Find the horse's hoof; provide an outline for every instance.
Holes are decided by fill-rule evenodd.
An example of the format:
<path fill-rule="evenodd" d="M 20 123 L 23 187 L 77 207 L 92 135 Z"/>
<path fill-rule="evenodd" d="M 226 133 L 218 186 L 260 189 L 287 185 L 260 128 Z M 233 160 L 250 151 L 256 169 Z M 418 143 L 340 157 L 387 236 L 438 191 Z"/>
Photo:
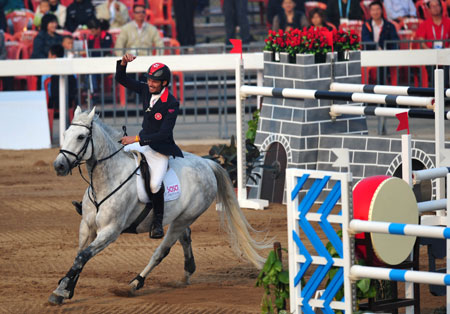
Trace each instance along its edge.
<path fill-rule="evenodd" d="M 64 299 L 64 297 L 56 295 L 57 294 L 52 293 L 48 299 L 48 302 L 52 305 L 61 305 L 63 303 Z"/>

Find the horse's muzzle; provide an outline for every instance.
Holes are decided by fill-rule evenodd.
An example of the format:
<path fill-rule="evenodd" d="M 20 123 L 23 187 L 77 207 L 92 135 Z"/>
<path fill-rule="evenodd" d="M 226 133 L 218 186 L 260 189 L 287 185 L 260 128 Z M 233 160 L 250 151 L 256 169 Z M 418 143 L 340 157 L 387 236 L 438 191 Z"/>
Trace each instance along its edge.
<path fill-rule="evenodd" d="M 70 171 L 70 167 L 65 157 L 60 154 L 59 154 L 57 158 L 55 159 L 54 164 L 54 168 L 58 176 L 64 176 L 68 175 Z"/>

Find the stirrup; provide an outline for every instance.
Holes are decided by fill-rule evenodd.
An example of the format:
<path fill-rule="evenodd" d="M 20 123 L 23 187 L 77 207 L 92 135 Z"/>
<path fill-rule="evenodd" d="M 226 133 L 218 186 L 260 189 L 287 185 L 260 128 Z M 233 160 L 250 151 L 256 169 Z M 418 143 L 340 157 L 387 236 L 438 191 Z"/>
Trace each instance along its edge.
<path fill-rule="evenodd" d="M 157 224 L 153 223 L 149 234 L 149 237 L 153 239 L 159 239 L 164 237 L 164 230 L 161 224 Z"/>
<path fill-rule="evenodd" d="M 72 203 L 76 210 L 79 215 L 82 216 L 82 202 L 72 201 Z"/>

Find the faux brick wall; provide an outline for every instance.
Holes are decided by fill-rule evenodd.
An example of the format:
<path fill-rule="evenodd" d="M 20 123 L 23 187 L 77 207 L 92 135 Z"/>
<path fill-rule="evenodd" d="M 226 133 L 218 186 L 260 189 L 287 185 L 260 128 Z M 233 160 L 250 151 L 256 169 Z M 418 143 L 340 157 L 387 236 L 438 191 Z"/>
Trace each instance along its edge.
<path fill-rule="evenodd" d="M 269 97 L 264 97 L 255 143 L 263 154 L 273 142 L 280 142 L 285 149 L 288 157 L 287 167 L 329 171 L 347 171 L 347 169 L 336 168 L 332 166 L 338 157 L 332 151 L 337 148 L 347 148 L 349 152 L 350 169 L 355 180 L 370 176 L 383 174 L 392 175 L 401 165 L 401 139 L 384 137 L 368 137 L 367 126 L 365 116 L 343 115 L 332 121 L 329 112 L 331 104 L 344 104 L 349 102 L 341 101 L 302 99 L 288 99 Z M 339 82 L 361 84 L 360 52 L 350 52 L 350 61 L 331 63 L 331 52 L 327 56 L 327 63 L 315 64 L 313 55 L 297 55 L 297 64 L 289 64 L 287 54 L 282 54 L 279 62 L 272 62 L 270 53 L 264 52 L 264 86 L 269 87 L 328 90 L 331 82 Z M 419 160 L 428 168 L 434 167 L 435 161 L 435 149 L 434 142 L 428 141 L 413 140 L 412 145 L 413 158 Z M 248 197 L 259 198 L 259 184 L 253 184 Z M 433 197 L 435 194 L 435 182 L 433 182 Z"/>

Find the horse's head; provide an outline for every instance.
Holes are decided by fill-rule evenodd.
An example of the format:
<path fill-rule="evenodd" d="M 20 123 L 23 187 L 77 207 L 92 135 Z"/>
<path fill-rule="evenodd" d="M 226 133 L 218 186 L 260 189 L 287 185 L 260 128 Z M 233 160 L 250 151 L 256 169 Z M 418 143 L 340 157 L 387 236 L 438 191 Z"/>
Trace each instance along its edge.
<path fill-rule="evenodd" d="M 93 153 L 92 132 L 93 121 L 95 114 L 95 107 L 89 112 L 82 112 L 80 107 L 78 106 L 75 111 L 73 120 L 70 126 L 64 133 L 64 140 L 60 152 L 54 162 L 54 166 L 55 170 L 59 176 L 64 176 L 70 173 L 73 168 L 77 166 L 83 161 L 85 161 L 92 157 Z"/>

